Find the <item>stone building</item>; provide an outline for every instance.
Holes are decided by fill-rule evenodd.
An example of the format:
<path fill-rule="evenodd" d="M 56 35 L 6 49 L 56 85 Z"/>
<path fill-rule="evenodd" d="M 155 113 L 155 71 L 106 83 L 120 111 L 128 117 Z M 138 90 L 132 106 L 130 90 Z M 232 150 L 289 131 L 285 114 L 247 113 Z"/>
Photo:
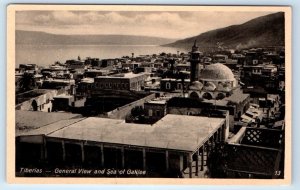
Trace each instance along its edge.
<path fill-rule="evenodd" d="M 16 156 L 17 164 L 16 171 L 18 176 L 21 167 L 35 166 L 45 169 L 42 171 L 53 171 L 49 173 L 42 172 L 39 176 L 82 176 L 79 174 L 74 174 L 70 173 L 58 174 L 50 168 L 72 169 L 82 167 L 96 169 L 138 169 L 144 171 L 145 175 L 130 176 L 133 177 L 190 177 L 190 178 L 198 176 L 203 172 L 207 162 L 207 156 L 212 150 L 213 144 L 223 142 L 228 138 L 228 124 L 225 119 L 226 115 L 219 117 L 180 116 L 171 114 L 164 117 L 153 125 L 126 123 L 122 120 L 91 117 L 86 118 L 76 117 L 65 120 L 65 119 L 50 123 L 46 125 L 36 127 L 36 129 L 18 134 L 16 138 L 16 146 L 17 152 Z M 30 123 L 30 117 L 36 117 L 27 113 L 27 120 L 20 123 L 20 125 L 28 126 Z M 109 176 L 100 174 L 99 177 L 107 177 Z M 183 173 L 187 170 L 187 176 Z"/>
<path fill-rule="evenodd" d="M 146 116 L 146 119 L 151 122 L 155 122 L 164 117 L 167 113 L 167 101 L 163 99 L 156 99 L 149 101 L 145 103 L 144 104 L 144 108 Z"/>
<path fill-rule="evenodd" d="M 147 76 L 143 73 L 136 74 L 129 72 L 131 73 L 124 73 L 107 76 L 99 76 L 94 79 L 94 90 L 107 90 L 111 89 L 116 90 L 127 90 L 138 91 L 142 90 L 144 86 L 144 82 Z"/>
<path fill-rule="evenodd" d="M 62 91 L 58 90 L 42 89 L 37 89 L 35 90 L 34 90 L 19 94 L 16 95 L 16 105 L 15 109 L 18 110 L 37 111 L 47 112 L 51 112 L 52 110 L 53 104 L 52 102 L 53 98 L 59 94 L 62 94 Z"/>

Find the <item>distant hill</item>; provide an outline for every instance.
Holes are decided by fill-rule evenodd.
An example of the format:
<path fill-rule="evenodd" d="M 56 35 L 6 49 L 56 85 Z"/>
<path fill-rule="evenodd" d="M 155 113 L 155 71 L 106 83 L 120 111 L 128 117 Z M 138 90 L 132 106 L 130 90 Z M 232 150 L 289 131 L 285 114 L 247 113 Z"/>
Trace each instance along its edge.
<path fill-rule="evenodd" d="M 253 19 L 243 24 L 230 26 L 206 32 L 194 37 L 188 38 L 164 45 L 165 46 L 183 48 L 190 50 L 195 40 L 197 40 L 197 44 L 202 51 L 208 49 L 212 48 L 216 48 L 218 42 L 223 44 L 223 46 L 230 48 L 239 49 L 252 47 L 275 46 L 280 46 L 284 45 L 284 33 L 285 29 L 284 24 L 284 12 L 276 13 L 260 17 Z"/>
<path fill-rule="evenodd" d="M 61 35 L 53 34 L 42 32 L 30 31 L 16 30 L 16 44 L 30 44 L 59 45 L 160 45 L 176 41 L 176 39 L 171 39 L 155 37 L 142 36 L 124 35 Z"/>

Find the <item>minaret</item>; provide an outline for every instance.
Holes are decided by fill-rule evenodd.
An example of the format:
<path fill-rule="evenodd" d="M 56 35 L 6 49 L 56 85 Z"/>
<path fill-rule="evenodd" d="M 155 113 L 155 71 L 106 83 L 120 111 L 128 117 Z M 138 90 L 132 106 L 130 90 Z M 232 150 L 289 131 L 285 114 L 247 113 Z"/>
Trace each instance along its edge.
<path fill-rule="evenodd" d="M 189 60 L 191 65 L 190 66 L 190 81 L 191 83 L 195 81 L 197 81 L 199 80 L 199 76 L 200 68 L 199 70 L 200 56 L 201 52 L 200 52 L 198 47 L 196 43 L 197 42 L 196 39 L 192 48 L 192 51 L 190 53 L 190 58 Z"/>

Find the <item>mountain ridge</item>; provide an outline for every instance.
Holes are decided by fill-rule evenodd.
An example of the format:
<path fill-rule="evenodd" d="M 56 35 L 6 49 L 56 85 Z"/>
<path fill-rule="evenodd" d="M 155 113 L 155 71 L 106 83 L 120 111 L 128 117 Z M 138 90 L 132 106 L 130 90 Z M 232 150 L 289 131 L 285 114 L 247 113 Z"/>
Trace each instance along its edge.
<path fill-rule="evenodd" d="M 222 28 L 217 29 L 208 31 L 195 36 L 176 41 L 176 42 L 162 45 L 164 46 L 182 48 L 187 49 L 191 48 L 196 39 L 201 50 L 218 48 L 217 47 L 219 43 L 228 48 L 239 49 L 254 47 L 273 46 L 284 46 L 284 12 L 279 12 L 255 18 L 242 24 L 237 25 L 233 25 Z"/>
<path fill-rule="evenodd" d="M 99 35 L 95 34 L 91 35 L 74 35 L 54 34 L 43 32 L 38 31 L 34 31 L 16 30 L 15 35 L 16 33 L 16 44 L 27 44 L 50 45 L 160 45 L 176 41 L 176 39 L 163 38 L 157 37 L 144 36 L 132 35 L 117 35 L 113 34 L 103 35 Z"/>

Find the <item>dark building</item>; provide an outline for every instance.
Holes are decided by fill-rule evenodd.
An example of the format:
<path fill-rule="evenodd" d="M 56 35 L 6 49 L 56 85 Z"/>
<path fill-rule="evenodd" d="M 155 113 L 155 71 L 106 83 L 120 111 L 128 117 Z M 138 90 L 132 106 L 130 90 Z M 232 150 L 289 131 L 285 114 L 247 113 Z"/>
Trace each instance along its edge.
<path fill-rule="evenodd" d="M 101 60 L 98 59 L 100 58 L 87 58 L 85 61 L 85 65 L 91 65 L 93 67 L 101 67 Z"/>
<path fill-rule="evenodd" d="M 67 67 L 72 70 L 84 70 L 85 68 L 85 62 L 81 60 L 67 60 L 66 63 Z"/>
<path fill-rule="evenodd" d="M 61 95 L 53 97 L 53 106 L 52 111 L 70 111 L 70 107 L 73 106 L 74 102 L 74 96 L 66 95 Z"/>
<path fill-rule="evenodd" d="M 90 69 L 88 71 L 87 69 L 84 73 L 84 77 L 89 78 L 95 78 L 95 77 L 107 75 L 109 72 L 109 71 L 104 70 Z"/>
<path fill-rule="evenodd" d="M 142 90 L 144 86 L 144 82 L 146 78 L 146 75 L 143 73 L 136 74 L 132 73 L 120 73 L 122 74 L 118 74 L 107 76 L 99 76 L 94 79 L 94 88 L 96 91 L 99 90 L 107 89 L 120 90 L 131 90 L 138 91 Z"/>
<path fill-rule="evenodd" d="M 75 80 L 59 79 L 53 79 L 49 80 L 44 80 L 41 87 L 39 88 L 44 89 L 50 89 L 63 90 L 68 94 L 74 95 L 75 93 Z"/>
<path fill-rule="evenodd" d="M 101 67 L 106 67 L 113 66 L 115 62 L 115 60 L 113 59 L 105 59 L 101 60 Z"/>
<path fill-rule="evenodd" d="M 262 88 L 268 92 L 276 92 L 279 88 L 280 81 L 278 79 L 278 73 L 277 66 L 270 64 L 261 64 L 257 65 L 244 65 L 242 68 L 240 77 L 242 82 L 247 86 L 258 86 Z M 253 89 L 254 93 L 258 89 Z M 247 90 L 244 92 L 248 92 Z"/>
<path fill-rule="evenodd" d="M 149 101 L 145 103 L 144 104 L 144 108 L 146 116 L 146 118 L 149 122 L 153 123 L 164 117 L 167 113 L 167 101 L 163 99 L 156 99 Z"/>
<path fill-rule="evenodd" d="M 38 68 L 36 64 L 20 64 L 19 66 L 19 70 L 20 72 L 31 71 L 37 71 L 38 69 Z"/>
<path fill-rule="evenodd" d="M 92 90 L 93 90 L 94 86 L 94 79 L 92 78 L 84 78 L 78 83 L 77 84 L 76 93 L 76 97 L 80 98 L 82 97 L 86 97 L 90 95 Z"/>

